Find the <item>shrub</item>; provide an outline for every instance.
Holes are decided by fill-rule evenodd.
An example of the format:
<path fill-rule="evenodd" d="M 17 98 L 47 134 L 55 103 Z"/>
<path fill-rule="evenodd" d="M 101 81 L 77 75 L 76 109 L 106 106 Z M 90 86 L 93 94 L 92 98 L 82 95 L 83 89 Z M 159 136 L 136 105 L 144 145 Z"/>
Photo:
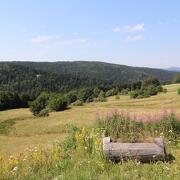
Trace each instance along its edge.
<path fill-rule="evenodd" d="M 157 95 L 158 91 L 158 88 L 153 85 L 149 85 L 147 88 L 147 94 L 151 95 L 149 96 Z"/>
<path fill-rule="evenodd" d="M 163 93 L 167 93 L 167 88 L 163 88 Z"/>
<path fill-rule="evenodd" d="M 113 96 L 117 94 L 117 92 L 115 88 L 108 90 L 105 95 L 106 97 Z"/>
<path fill-rule="evenodd" d="M 131 91 L 130 94 L 130 98 L 137 98 L 139 94 L 138 91 Z"/>
<path fill-rule="evenodd" d="M 68 106 L 69 105 L 77 100 L 77 92 L 76 91 L 72 91 L 70 92 L 65 96 L 67 101 Z"/>
<path fill-rule="evenodd" d="M 39 114 L 41 110 L 45 109 L 48 104 L 48 103 L 50 96 L 50 95 L 46 93 L 43 93 L 36 98 L 38 99 L 36 99 L 32 102 L 30 104 L 30 109 L 33 113 L 33 115 L 38 116 L 38 114 Z"/>
<path fill-rule="evenodd" d="M 98 102 L 103 102 L 107 101 L 107 100 L 105 96 L 105 92 L 103 91 L 102 90 L 96 99 L 95 97 L 95 101 Z"/>
<path fill-rule="evenodd" d="M 149 78 L 141 82 L 141 86 L 140 89 L 137 89 L 131 92 L 130 95 L 131 98 L 144 98 L 156 95 L 159 93 L 157 92 L 163 92 L 163 86 L 162 88 L 161 84 L 158 79 L 154 78 Z M 138 83 L 138 86 L 132 85 L 132 89 L 136 88 L 140 85 Z"/>
<path fill-rule="evenodd" d="M 86 88 L 82 89 L 78 92 L 78 98 L 76 98 L 82 101 L 85 102 L 87 101 L 88 102 L 92 102 L 94 97 L 93 90 L 90 88 L 88 88 L 84 89 Z"/>
<path fill-rule="evenodd" d="M 44 109 L 40 111 L 38 115 L 40 117 L 45 117 L 49 116 L 49 110 L 48 109 Z"/>
<path fill-rule="evenodd" d="M 119 94 L 118 96 L 117 94 L 115 97 L 116 100 L 119 100 L 120 98 Z"/>
<path fill-rule="evenodd" d="M 78 100 L 74 102 L 73 105 L 74 106 L 83 106 L 83 102 L 80 100 Z"/>
<path fill-rule="evenodd" d="M 101 90 L 99 88 L 95 88 L 93 91 L 94 97 L 98 97 L 99 94 Z"/>
<path fill-rule="evenodd" d="M 178 89 L 178 95 L 180 95 L 180 89 Z"/>
<path fill-rule="evenodd" d="M 51 110 L 56 111 L 61 111 L 66 109 L 67 107 L 67 102 L 65 98 L 64 97 L 56 96 L 51 98 L 50 97 L 48 104 L 48 106 Z"/>
<path fill-rule="evenodd" d="M 129 91 L 127 90 L 129 89 L 125 89 L 121 90 L 120 94 L 123 95 L 127 95 Z"/>
<path fill-rule="evenodd" d="M 24 103 L 21 98 L 17 93 L 13 93 L 8 91 L 0 91 L 0 110 L 3 110 L 17 108 L 24 107 Z M 26 103 L 27 105 L 27 100 Z"/>

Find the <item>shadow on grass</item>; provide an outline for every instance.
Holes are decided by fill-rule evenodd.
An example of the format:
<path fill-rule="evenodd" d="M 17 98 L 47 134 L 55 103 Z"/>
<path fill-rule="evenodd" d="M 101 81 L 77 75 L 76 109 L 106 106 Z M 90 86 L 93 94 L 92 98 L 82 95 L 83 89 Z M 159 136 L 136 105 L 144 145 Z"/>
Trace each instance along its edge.
<path fill-rule="evenodd" d="M 9 119 L 11 120 L 7 120 L 0 123 L 0 134 L 4 134 L 4 135 L 8 134 L 11 128 L 16 122 L 15 121 L 17 120 L 13 120 Z"/>
<path fill-rule="evenodd" d="M 120 163 L 121 164 L 125 163 L 123 162 L 134 161 L 141 162 L 143 164 L 151 164 L 159 162 L 170 163 L 172 163 L 175 159 L 175 157 L 170 153 L 168 154 L 167 154 L 165 159 L 163 160 L 148 160 L 138 159 L 135 157 L 130 158 L 129 156 L 129 158 L 125 158 L 121 159 L 122 158 L 118 157 L 111 158 L 111 161 L 116 164 Z"/>
<path fill-rule="evenodd" d="M 10 131 L 12 127 L 16 122 L 17 121 L 27 120 L 25 119 L 27 118 L 16 118 L 14 119 L 10 119 L 0 122 L 0 134 L 5 135 L 7 135 Z M 29 117 L 28 119 L 30 119 Z"/>
<path fill-rule="evenodd" d="M 175 157 L 170 153 L 166 155 L 166 162 L 172 163 L 175 159 Z"/>

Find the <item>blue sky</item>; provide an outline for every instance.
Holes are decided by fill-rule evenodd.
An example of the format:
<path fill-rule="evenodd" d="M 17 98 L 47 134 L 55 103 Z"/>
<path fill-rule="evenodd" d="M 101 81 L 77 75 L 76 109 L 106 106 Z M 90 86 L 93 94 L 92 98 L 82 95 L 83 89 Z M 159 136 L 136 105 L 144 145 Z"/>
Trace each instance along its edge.
<path fill-rule="evenodd" d="M 158 67 L 180 66 L 180 0 L 87 0 L 0 0 L 0 60 L 47 61 L 60 61 L 79 60 L 100 61 L 137 66 Z"/>

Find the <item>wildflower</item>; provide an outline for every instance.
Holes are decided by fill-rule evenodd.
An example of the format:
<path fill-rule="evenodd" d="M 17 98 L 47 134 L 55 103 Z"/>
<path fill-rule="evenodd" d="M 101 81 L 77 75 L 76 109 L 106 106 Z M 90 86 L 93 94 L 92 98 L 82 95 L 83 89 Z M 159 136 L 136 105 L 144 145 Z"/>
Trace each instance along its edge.
<path fill-rule="evenodd" d="M 19 167 L 15 166 L 12 171 L 13 172 L 17 172 L 18 168 Z"/>
<path fill-rule="evenodd" d="M 139 161 L 138 160 L 137 165 L 140 165 L 142 163 Z"/>
<path fill-rule="evenodd" d="M 85 147 L 85 150 L 87 150 L 87 147 Z"/>

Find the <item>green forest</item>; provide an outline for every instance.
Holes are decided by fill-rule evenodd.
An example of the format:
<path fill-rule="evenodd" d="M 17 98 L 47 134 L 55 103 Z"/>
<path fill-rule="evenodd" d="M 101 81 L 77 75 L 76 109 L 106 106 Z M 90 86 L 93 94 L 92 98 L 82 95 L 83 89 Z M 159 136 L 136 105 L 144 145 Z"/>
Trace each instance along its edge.
<path fill-rule="evenodd" d="M 151 96 L 163 91 L 161 84 L 170 83 L 174 81 L 177 76 L 177 83 L 179 80 L 179 74 L 172 72 L 158 69 L 142 68 L 131 67 L 99 62 L 57 62 L 53 63 L 43 62 L 0 62 L 0 110 L 29 107 L 30 106 L 34 115 L 39 115 L 42 109 L 44 114 L 48 114 L 43 110 L 48 108 L 56 111 L 63 110 L 70 104 L 81 105 L 86 102 L 99 101 L 106 101 L 106 97 L 114 95 L 131 93 L 130 94 L 132 98 L 142 98 Z"/>

